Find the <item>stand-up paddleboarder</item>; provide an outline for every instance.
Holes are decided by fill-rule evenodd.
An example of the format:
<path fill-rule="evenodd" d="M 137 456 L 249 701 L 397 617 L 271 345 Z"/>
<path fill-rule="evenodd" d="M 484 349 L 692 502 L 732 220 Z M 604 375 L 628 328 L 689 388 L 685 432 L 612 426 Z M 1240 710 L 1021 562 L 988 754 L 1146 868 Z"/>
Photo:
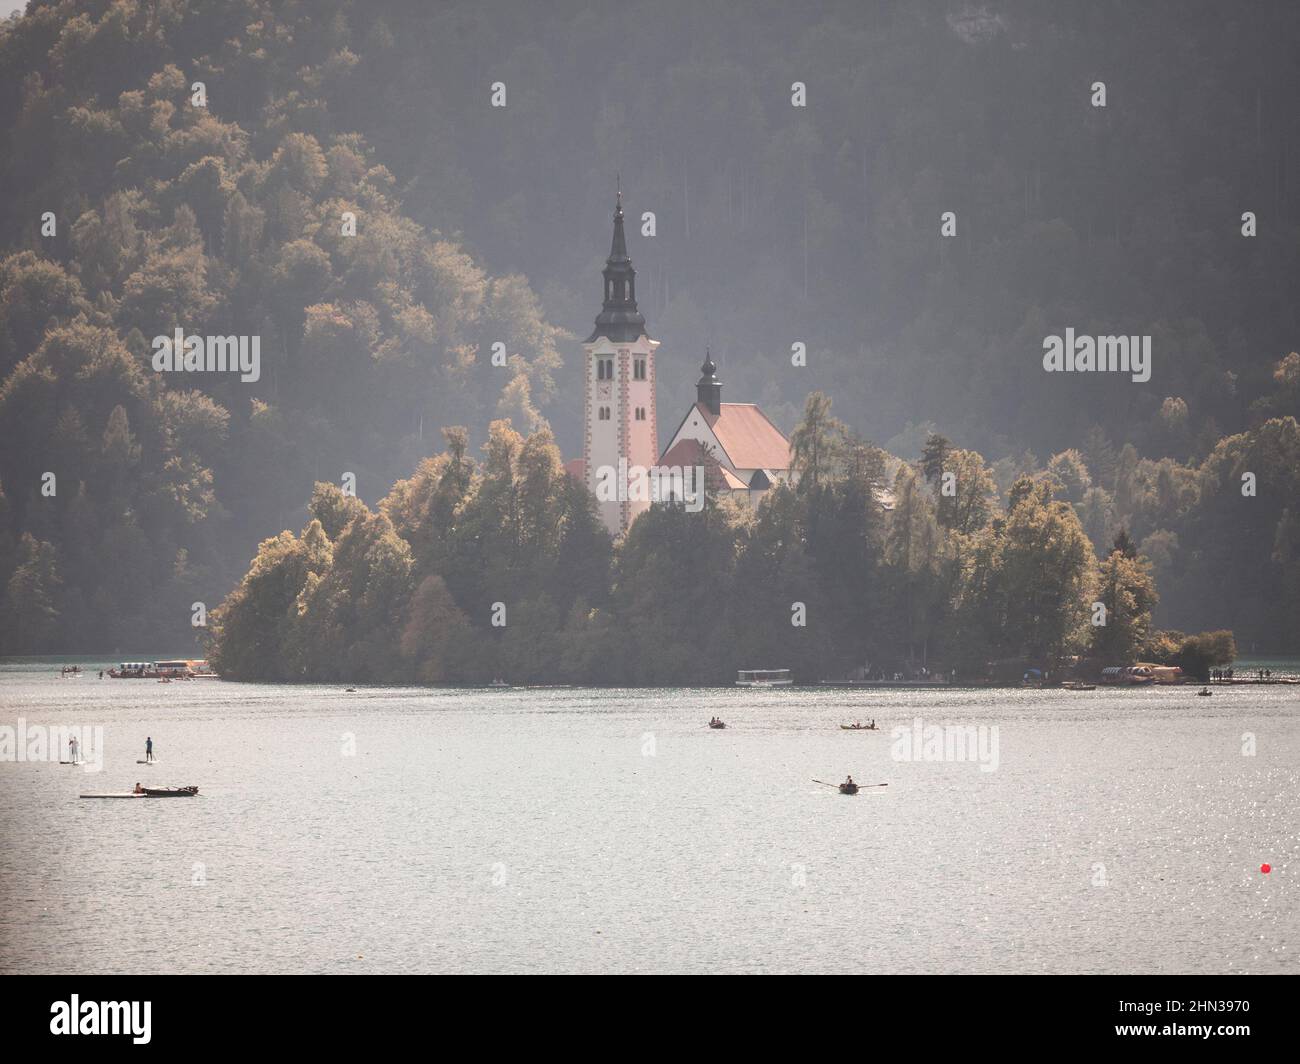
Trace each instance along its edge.
<path fill-rule="evenodd" d="M 153 762 L 153 745 L 151 737 L 147 737 L 146 742 L 146 762 Z"/>

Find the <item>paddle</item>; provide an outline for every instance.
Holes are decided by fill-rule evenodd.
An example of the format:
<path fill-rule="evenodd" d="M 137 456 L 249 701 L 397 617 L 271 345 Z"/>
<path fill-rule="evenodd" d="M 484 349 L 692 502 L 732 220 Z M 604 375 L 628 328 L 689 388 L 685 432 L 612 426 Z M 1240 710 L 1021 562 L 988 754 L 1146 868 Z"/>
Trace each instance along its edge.
<path fill-rule="evenodd" d="M 888 786 L 888 783 L 877 783 L 879 784 L 868 785 L 858 784 L 859 789 L 864 789 L 872 787 L 883 787 Z M 838 788 L 839 784 L 828 783 L 824 781 L 814 779 L 811 781 L 823 785 Z"/>

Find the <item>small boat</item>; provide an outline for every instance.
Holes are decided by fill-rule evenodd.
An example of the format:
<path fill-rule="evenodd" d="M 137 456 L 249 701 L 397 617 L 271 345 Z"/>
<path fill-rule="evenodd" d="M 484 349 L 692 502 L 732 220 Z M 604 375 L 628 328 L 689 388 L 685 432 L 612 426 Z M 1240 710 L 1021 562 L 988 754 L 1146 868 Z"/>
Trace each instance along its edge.
<path fill-rule="evenodd" d="M 737 686 L 753 688 L 766 688 L 792 686 L 792 680 L 789 669 L 772 669 L 768 670 L 738 670 L 738 677 L 735 682 Z"/>
<path fill-rule="evenodd" d="M 712 729 L 726 729 L 726 724 L 719 720 L 710 721 L 708 726 Z"/>
<path fill-rule="evenodd" d="M 499 678 L 496 678 L 487 686 L 491 688 L 509 688 L 512 686 L 505 681 Z"/>
<path fill-rule="evenodd" d="M 1066 681 L 1061 684 L 1062 689 L 1074 691 L 1093 691 L 1097 688 L 1095 684 L 1089 684 L 1078 681 Z"/>
<path fill-rule="evenodd" d="M 150 761 L 142 760 L 137 760 L 136 763 L 138 765 L 155 765 L 160 762 L 156 759 Z"/>
<path fill-rule="evenodd" d="M 888 787 L 887 783 L 860 785 L 851 781 L 851 779 L 839 784 L 829 783 L 825 781 L 815 779 L 812 781 L 824 786 L 837 788 L 839 793 L 847 795 L 856 795 L 863 785 L 869 788 L 879 788 Z"/>
<path fill-rule="evenodd" d="M 857 724 L 849 725 L 841 724 L 840 727 L 843 730 L 879 730 L 877 726 L 871 725 L 863 726 L 865 725 Z"/>
<path fill-rule="evenodd" d="M 1207 688 L 1203 688 L 1201 691 L 1197 692 L 1197 696 L 1210 696 L 1214 693 Z"/>

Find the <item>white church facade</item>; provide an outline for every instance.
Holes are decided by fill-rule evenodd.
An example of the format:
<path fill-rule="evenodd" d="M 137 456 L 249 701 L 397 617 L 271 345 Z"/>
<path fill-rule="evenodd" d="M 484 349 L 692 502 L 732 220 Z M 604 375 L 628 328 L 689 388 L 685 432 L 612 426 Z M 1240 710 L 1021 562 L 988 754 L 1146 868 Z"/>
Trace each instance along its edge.
<path fill-rule="evenodd" d="M 665 467 L 702 469 L 709 492 L 754 502 L 774 484 L 790 476 L 789 441 L 755 404 L 723 403 L 716 367 L 707 354 L 697 389 L 697 398 L 660 454 L 656 405 L 656 362 L 660 343 L 649 336 L 635 297 L 635 271 L 628 253 L 620 192 L 616 207 L 611 251 L 604 268 L 604 300 L 593 331 L 584 344 L 583 456 L 565 467 L 596 496 L 600 517 L 613 536 L 623 533 L 652 503 L 644 489 L 645 471 Z"/>

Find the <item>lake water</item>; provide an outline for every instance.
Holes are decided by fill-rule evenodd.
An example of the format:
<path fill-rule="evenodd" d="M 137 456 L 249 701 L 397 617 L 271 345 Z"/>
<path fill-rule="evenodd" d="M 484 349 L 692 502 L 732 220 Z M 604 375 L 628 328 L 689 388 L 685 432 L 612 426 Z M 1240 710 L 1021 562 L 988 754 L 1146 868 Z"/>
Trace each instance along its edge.
<path fill-rule="evenodd" d="M 1233 687 L 1199 699 L 1191 688 L 1082 692 L 1011 690 L 446 690 L 184 683 L 59 678 L 50 663 L 0 667 L 0 725 L 102 725 L 103 771 L 11 760 L 0 765 L 0 972 L 1295 972 L 1300 969 L 1300 687 Z M 921 724 L 997 727 L 997 770 L 969 761 L 897 760 L 891 728 Z M 136 781 L 201 787 L 199 799 L 79 800 L 79 793 L 130 790 Z M 811 781 L 844 779 L 890 785 L 849 797 Z M 838 723 L 875 717 L 880 732 L 844 733 Z M 137 767 L 148 734 L 160 763 Z M 729 723 L 724 732 L 704 726 L 715 713 Z"/>

